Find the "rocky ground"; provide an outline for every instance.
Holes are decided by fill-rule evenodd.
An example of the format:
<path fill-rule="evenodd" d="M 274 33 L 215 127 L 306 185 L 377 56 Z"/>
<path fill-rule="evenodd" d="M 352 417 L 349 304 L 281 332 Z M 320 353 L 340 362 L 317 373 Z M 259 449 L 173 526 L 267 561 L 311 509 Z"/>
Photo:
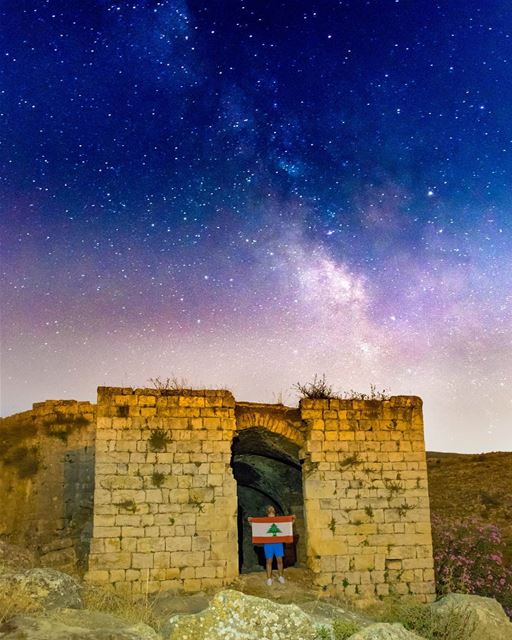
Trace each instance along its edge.
<path fill-rule="evenodd" d="M 30 555 L 1 545 L 0 557 L 4 558 L 0 579 L 0 640 L 235 640 L 415 640 L 512 640 L 512 625 L 497 602 L 476 596 L 450 595 L 431 606 L 413 605 L 386 607 L 367 613 L 359 612 L 338 601 L 320 599 L 320 594 L 311 589 L 310 573 L 300 569 L 288 569 L 286 585 L 276 583 L 267 588 L 263 572 L 243 575 L 228 589 L 216 593 L 188 595 L 169 593 L 159 594 L 154 600 L 130 601 L 121 599 L 93 587 L 83 585 L 76 578 L 52 569 L 26 568 L 30 563 Z M 19 563 L 17 567 L 8 561 L 12 553 Z"/>
<path fill-rule="evenodd" d="M 266 586 L 263 572 L 243 574 L 225 592 L 188 595 L 164 592 L 153 599 L 134 602 L 85 585 L 78 578 L 50 569 L 36 568 L 38 560 L 30 551 L 0 542 L 0 640 L 217 640 L 243 639 L 252 640 L 422 640 L 512 640 L 512 625 L 497 602 L 491 599 L 453 594 L 430 606 L 395 605 L 364 613 L 335 600 L 325 600 L 320 592 L 311 587 L 311 576 L 306 570 L 289 567 L 285 586 L 276 582 L 270 587 Z M 432 512 L 445 519 L 458 519 L 473 516 L 501 527 L 508 545 L 508 557 L 512 562 L 512 452 L 471 455 L 432 453 L 427 454 Z"/>

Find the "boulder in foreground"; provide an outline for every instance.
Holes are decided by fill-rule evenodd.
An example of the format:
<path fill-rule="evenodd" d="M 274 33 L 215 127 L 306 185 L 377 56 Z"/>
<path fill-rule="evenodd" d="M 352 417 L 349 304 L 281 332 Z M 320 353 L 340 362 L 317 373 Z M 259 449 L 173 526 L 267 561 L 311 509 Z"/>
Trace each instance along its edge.
<path fill-rule="evenodd" d="M 26 615 L 19 615 L 0 626 L 0 639 L 5 640 L 145 640 L 160 640 L 160 636 L 150 627 L 142 623 L 128 623 L 115 616 L 88 610 L 62 609 L 51 611 L 37 617 Z"/>
<path fill-rule="evenodd" d="M 311 619 L 295 604 L 283 605 L 262 598 L 251 596 L 232 590 L 225 590 L 216 594 L 207 609 L 197 614 L 185 616 L 175 616 L 170 620 L 164 637 L 168 640 L 241 640 L 314 640 L 316 633 Z"/>
<path fill-rule="evenodd" d="M 3 592 L 7 591 L 29 600 L 40 608 L 50 609 L 57 608 L 82 608 L 81 592 L 82 587 L 76 579 L 66 574 L 53 569 L 45 568 L 35 568 L 16 573 L 10 572 L 0 575 L 0 588 Z"/>
<path fill-rule="evenodd" d="M 350 636 L 350 640 L 423 640 L 422 637 L 406 629 L 400 623 L 377 623 L 368 626 L 356 633 Z"/>
<path fill-rule="evenodd" d="M 435 628 L 440 632 L 445 634 L 448 638 L 455 637 L 457 632 L 464 632 L 464 640 L 512 640 L 512 624 L 505 613 L 501 605 L 494 599 L 472 595 L 460 594 L 449 594 L 430 606 L 435 622 Z"/>

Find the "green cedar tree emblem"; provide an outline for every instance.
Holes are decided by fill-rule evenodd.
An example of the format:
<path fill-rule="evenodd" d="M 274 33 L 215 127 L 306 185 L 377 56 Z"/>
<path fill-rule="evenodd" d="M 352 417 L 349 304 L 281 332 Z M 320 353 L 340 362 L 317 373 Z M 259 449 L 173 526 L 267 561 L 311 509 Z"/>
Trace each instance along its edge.
<path fill-rule="evenodd" d="M 274 522 L 268 530 L 267 533 L 271 534 L 275 537 L 278 533 L 282 533 L 282 532 Z"/>

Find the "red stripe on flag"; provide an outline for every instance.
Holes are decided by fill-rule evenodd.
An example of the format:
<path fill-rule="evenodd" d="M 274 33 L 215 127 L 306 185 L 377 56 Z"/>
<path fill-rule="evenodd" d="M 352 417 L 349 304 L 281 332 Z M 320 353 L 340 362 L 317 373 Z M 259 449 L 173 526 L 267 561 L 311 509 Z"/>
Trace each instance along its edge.
<path fill-rule="evenodd" d="M 252 537 L 252 544 L 259 544 L 280 543 L 293 543 L 293 536 L 279 536 L 281 537 L 273 536 L 262 536 L 258 537 Z"/>
<path fill-rule="evenodd" d="M 278 516 L 274 517 L 254 517 L 250 518 L 250 522 L 257 523 L 274 523 L 293 522 L 293 516 Z"/>

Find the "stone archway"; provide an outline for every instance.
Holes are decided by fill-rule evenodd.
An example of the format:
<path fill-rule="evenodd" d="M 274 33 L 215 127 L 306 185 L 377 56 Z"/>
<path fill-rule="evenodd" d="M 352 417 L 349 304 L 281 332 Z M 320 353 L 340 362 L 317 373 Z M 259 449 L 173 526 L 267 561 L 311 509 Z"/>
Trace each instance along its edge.
<path fill-rule="evenodd" d="M 252 547 L 248 515 L 262 515 L 266 505 L 272 504 L 280 515 L 293 513 L 296 517 L 295 532 L 297 537 L 295 545 L 287 546 L 285 560 L 288 565 L 305 562 L 305 534 L 302 485 L 301 448 L 304 443 L 304 433 L 299 411 L 279 405 L 263 405 L 252 403 L 241 403 L 236 405 L 236 417 L 237 429 L 232 448 L 232 466 L 237 485 L 238 509 L 239 565 L 240 572 L 255 570 L 264 563 L 259 548 Z"/>
<path fill-rule="evenodd" d="M 287 407 L 283 405 L 273 405 L 247 402 L 239 403 L 237 402 L 235 407 L 236 425 L 237 431 L 239 432 L 245 429 L 259 427 L 283 436 L 295 444 L 300 448 L 304 447 L 306 436 L 306 428 L 302 419 L 300 409 Z"/>

